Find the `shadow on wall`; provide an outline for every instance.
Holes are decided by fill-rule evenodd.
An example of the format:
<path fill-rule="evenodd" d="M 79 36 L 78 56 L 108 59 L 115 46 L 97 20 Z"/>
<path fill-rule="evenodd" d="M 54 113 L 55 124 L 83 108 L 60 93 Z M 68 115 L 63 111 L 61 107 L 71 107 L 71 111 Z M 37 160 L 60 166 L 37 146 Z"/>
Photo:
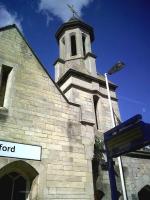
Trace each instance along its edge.
<path fill-rule="evenodd" d="M 104 194 L 101 190 L 97 190 L 94 195 L 95 200 L 99 200 L 103 198 Z"/>

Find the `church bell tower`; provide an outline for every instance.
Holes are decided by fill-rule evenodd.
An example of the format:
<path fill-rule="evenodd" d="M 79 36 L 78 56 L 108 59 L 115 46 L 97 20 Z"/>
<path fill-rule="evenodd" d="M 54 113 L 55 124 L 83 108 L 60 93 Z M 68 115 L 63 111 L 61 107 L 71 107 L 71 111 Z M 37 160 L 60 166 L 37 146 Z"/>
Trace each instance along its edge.
<path fill-rule="evenodd" d="M 92 53 L 91 46 L 91 44 L 94 40 L 94 35 L 93 28 L 79 19 L 74 16 L 68 21 L 60 26 L 56 33 L 56 38 L 58 42 L 59 46 L 59 57 L 56 61 L 54 65 L 55 65 L 55 81 L 57 82 L 69 69 L 73 69 L 94 76 L 96 76 L 96 67 L 95 60 L 96 56 Z"/>
<path fill-rule="evenodd" d="M 103 133 L 111 128 L 111 121 L 109 105 L 108 100 L 105 78 L 103 74 L 97 73 L 96 66 L 96 56 L 92 53 L 91 46 L 94 39 L 94 32 L 92 27 L 73 15 L 73 17 L 67 22 L 61 25 L 56 34 L 56 38 L 58 42 L 59 46 L 59 58 L 55 62 L 55 80 L 57 84 L 70 103 L 72 103 L 80 108 L 79 120 L 82 133 L 82 143 L 84 146 L 85 152 L 85 156 L 87 160 L 89 168 L 90 182 L 95 184 L 89 188 L 88 187 L 88 192 L 93 193 L 92 187 L 94 186 L 94 191 L 97 195 L 97 191 L 101 191 L 101 194 L 105 195 L 105 199 L 110 199 L 109 192 L 104 191 L 101 183 L 101 179 L 99 177 L 100 173 L 95 176 L 94 171 L 93 172 L 93 181 L 92 178 L 92 164 L 94 169 L 99 170 L 99 165 L 95 164 L 94 157 L 94 151 L 95 135 L 103 139 Z M 118 104 L 115 92 L 117 86 L 109 81 L 109 85 L 114 113 L 119 116 Z M 106 171 L 101 174 L 107 176 Z M 76 131 L 77 136 L 79 131 Z"/>
<path fill-rule="evenodd" d="M 106 130 L 103 120 L 105 121 L 106 116 L 107 127 L 109 127 L 111 123 L 107 119 L 107 115 L 104 115 L 105 109 L 102 105 L 107 104 L 107 93 L 105 79 L 103 75 L 97 73 L 96 66 L 96 56 L 92 52 L 91 46 L 94 39 L 94 32 L 92 27 L 84 22 L 80 19 L 74 15 L 69 21 L 62 24 L 58 29 L 56 33 L 56 38 L 59 45 L 59 58 L 54 62 L 55 70 L 55 80 L 63 93 L 70 102 L 80 105 L 81 109 L 81 122 L 91 124 L 91 126 L 96 126 L 100 132 L 104 132 Z M 116 87 L 113 83 L 109 82 L 109 86 L 112 94 L 115 99 L 115 91 Z M 107 105 L 107 106 L 109 110 L 109 105 Z"/>

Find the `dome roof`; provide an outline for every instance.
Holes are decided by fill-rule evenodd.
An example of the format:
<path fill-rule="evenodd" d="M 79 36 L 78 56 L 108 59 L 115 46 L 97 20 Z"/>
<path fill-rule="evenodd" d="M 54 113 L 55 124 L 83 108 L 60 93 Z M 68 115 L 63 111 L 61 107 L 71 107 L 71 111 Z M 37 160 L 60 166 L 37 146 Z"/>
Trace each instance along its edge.
<path fill-rule="evenodd" d="M 59 40 L 59 39 L 64 32 L 64 31 L 69 30 L 75 28 L 80 28 L 86 31 L 90 34 L 91 41 L 95 40 L 94 39 L 94 32 L 92 27 L 84 22 L 80 19 L 74 16 L 72 17 L 66 22 L 61 25 L 58 29 L 55 35 L 58 42 Z"/>

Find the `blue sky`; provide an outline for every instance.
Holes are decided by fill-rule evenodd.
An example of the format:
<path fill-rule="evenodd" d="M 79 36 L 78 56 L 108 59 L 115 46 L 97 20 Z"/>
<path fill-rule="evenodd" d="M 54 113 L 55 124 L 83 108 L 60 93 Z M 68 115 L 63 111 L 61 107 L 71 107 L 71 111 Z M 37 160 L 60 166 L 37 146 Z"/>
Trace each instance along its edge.
<path fill-rule="evenodd" d="M 97 56 L 97 71 L 103 74 L 119 60 L 122 60 L 126 65 L 123 70 L 111 76 L 110 79 L 120 87 L 117 90 L 117 95 L 119 99 L 119 103 L 121 115 L 123 121 L 137 114 L 142 114 L 144 122 L 150 122 L 150 43 L 150 0 L 70 0 L 0 0 L 0 26 L 4 26 L 9 24 L 16 23 L 22 31 L 25 37 L 52 77 L 54 77 L 54 69 L 53 64 L 58 56 L 58 47 L 55 37 L 55 33 L 59 26 L 66 20 L 71 17 L 71 13 L 65 4 L 74 4 L 74 6 L 85 22 L 93 26 L 95 33 L 95 40 L 92 47 L 93 51 Z"/>

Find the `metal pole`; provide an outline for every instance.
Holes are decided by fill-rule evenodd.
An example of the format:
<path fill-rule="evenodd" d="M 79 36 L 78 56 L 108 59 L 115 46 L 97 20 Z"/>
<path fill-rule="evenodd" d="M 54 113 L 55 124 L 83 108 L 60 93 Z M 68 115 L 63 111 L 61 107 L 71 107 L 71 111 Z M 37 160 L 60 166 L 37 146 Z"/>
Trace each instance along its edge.
<path fill-rule="evenodd" d="M 127 193 L 125 185 L 123 170 L 121 157 L 120 156 L 116 159 L 118 159 L 119 169 L 120 174 L 121 182 L 122 187 L 123 195 L 124 200 L 125 200 L 129 199 L 127 197 Z M 110 94 L 109 86 L 108 82 L 107 73 L 103 74 L 105 75 L 105 79 L 106 83 L 107 92 L 109 104 L 111 114 L 112 126 L 115 127 L 115 123 L 113 111 L 111 99 Z"/>
<path fill-rule="evenodd" d="M 118 196 L 116 183 L 115 174 L 113 163 L 113 159 L 108 157 L 107 155 L 108 170 L 110 182 L 111 194 L 111 199 L 114 200 L 118 200 Z"/>

